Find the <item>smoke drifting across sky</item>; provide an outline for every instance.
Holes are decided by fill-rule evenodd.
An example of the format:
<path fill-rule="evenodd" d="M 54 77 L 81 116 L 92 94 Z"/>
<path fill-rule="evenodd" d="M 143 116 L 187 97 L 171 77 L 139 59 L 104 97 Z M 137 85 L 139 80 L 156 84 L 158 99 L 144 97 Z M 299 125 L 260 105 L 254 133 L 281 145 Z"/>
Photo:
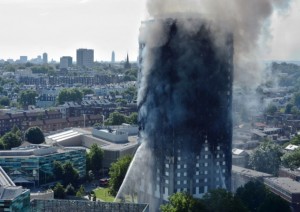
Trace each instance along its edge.
<path fill-rule="evenodd" d="M 249 82 L 249 79 L 253 79 L 251 83 L 259 81 L 259 65 L 256 61 L 261 58 L 261 48 L 266 48 L 266 40 L 270 37 L 269 26 L 269 19 L 275 10 L 283 10 L 288 8 L 290 1 L 286 0 L 232 0 L 228 1 L 220 0 L 188 0 L 184 1 L 180 0 L 147 0 L 147 9 L 150 16 L 154 18 L 165 17 L 172 13 L 173 18 L 175 14 L 186 15 L 197 14 L 205 19 L 221 26 L 224 30 L 233 34 L 234 38 L 234 49 L 235 53 L 234 57 L 235 65 L 235 76 L 237 80 L 243 83 Z"/>

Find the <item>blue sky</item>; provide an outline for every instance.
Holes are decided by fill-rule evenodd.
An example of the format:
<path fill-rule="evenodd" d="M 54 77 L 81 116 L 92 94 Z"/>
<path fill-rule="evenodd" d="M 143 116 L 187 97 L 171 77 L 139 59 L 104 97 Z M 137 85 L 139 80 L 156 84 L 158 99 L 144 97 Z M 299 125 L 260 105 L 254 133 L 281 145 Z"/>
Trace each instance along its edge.
<path fill-rule="evenodd" d="M 58 60 L 60 56 L 71 56 L 75 58 L 76 48 L 91 48 L 95 49 L 95 60 L 102 61 L 110 60 L 112 50 L 116 51 L 116 60 L 123 60 L 128 52 L 131 60 L 136 60 L 138 51 L 138 40 L 139 28 L 141 21 L 147 18 L 146 9 L 146 0 L 0 0 L 0 24 L 1 28 L 0 37 L 0 58 L 8 59 L 9 58 L 17 59 L 21 55 L 26 55 L 30 58 L 40 55 L 44 52 L 48 53 L 50 59 Z M 269 48 L 264 52 L 264 59 L 287 60 L 300 60 L 300 30 L 299 26 L 300 18 L 300 0 L 294 0 L 290 9 L 283 14 L 274 13 L 271 19 L 271 38 L 268 43 Z"/>

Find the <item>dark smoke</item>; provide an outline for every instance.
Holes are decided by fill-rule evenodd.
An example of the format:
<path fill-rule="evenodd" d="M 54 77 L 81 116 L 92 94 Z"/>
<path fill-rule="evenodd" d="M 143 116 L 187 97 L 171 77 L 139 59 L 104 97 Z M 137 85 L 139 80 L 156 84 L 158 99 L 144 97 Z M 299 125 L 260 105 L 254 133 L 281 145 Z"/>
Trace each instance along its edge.
<path fill-rule="evenodd" d="M 217 186 L 230 189 L 232 124 L 231 111 L 233 66 L 235 70 L 235 79 L 242 84 L 249 84 L 258 83 L 260 67 L 257 62 L 259 55 L 259 44 L 266 21 L 275 8 L 285 7 L 289 1 L 279 0 L 233 0 L 224 2 L 220 0 L 149 0 L 147 5 L 149 16 L 154 20 L 145 22 L 141 28 L 140 35 L 140 62 L 141 70 L 139 78 L 139 91 L 138 96 L 139 116 L 141 128 L 141 145 L 136 154 L 116 199 L 123 201 L 129 201 L 150 202 L 153 212 L 157 209 L 162 200 L 166 199 L 163 188 L 171 184 L 169 194 L 176 192 L 176 166 L 185 160 L 186 166 L 188 183 L 187 192 L 192 193 L 197 185 L 195 172 L 201 170 L 195 165 L 203 160 L 205 154 L 209 154 L 208 167 L 215 173 L 220 173 L 221 181 L 219 186 L 215 180 L 216 174 L 212 174 L 208 184 L 208 189 L 213 189 Z M 167 185 L 163 181 L 167 163 L 173 175 Z M 209 148 L 208 153 L 203 150 Z M 222 165 L 220 161 L 227 161 Z"/>
<path fill-rule="evenodd" d="M 261 59 L 260 50 L 260 41 L 266 37 L 270 37 L 269 31 L 267 28 L 269 27 L 268 22 L 269 18 L 275 10 L 280 10 L 288 8 L 290 0 L 232 0 L 228 1 L 218 0 L 162 0 L 148 0 L 147 5 L 149 16 L 154 18 L 167 17 L 171 14 L 186 14 L 185 16 L 189 17 L 191 13 L 199 14 L 206 19 L 214 22 L 218 25 L 222 27 L 225 31 L 233 33 L 235 54 L 234 56 L 235 68 L 235 79 L 242 84 L 253 84 L 257 85 L 260 81 L 261 77 L 261 70 L 263 67 L 257 62 Z M 223 40 L 223 35 L 218 38 Z M 157 32 L 153 32 L 154 35 Z"/>
<path fill-rule="evenodd" d="M 127 195 L 136 196 L 140 202 L 150 202 L 151 206 L 156 209 L 163 199 L 164 193 L 163 189 L 166 185 L 162 181 L 157 189 L 157 178 L 162 179 L 166 171 L 165 167 L 166 163 L 175 167 L 184 161 L 186 168 L 186 176 L 190 186 L 187 190 L 191 194 L 195 185 L 195 173 L 200 170 L 195 166 L 204 156 L 204 146 L 209 147 L 210 161 L 209 167 L 218 170 L 224 170 L 223 174 L 220 173 L 223 182 L 219 183 L 219 187 L 230 188 L 232 123 L 231 116 L 233 69 L 233 41 L 232 34 L 224 32 L 203 19 L 192 16 L 188 19 L 184 16 L 177 18 L 159 19 L 146 22 L 144 27 L 161 31 L 162 38 L 154 38 L 160 40 L 159 45 L 153 45 L 151 36 L 140 42 L 143 53 L 141 57 L 140 90 L 139 89 L 140 98 L 138 102 L 142 145 L 136 155 L 118 197 L 121 198 Z M 215 174 L 209 188 L 216 188 Z M 225 36 L 222 43 L 215 40 L 221 34 Z M 170 184 L 178 181 L 174 178 Z M 158 193 L 154 199 L 155 189 Z M 190 28 L 192 25 L 198 28 Z M 220 163 L 226 160 L 226 164 Z M 180 156 L 181 161 L 177 160 Z"/>

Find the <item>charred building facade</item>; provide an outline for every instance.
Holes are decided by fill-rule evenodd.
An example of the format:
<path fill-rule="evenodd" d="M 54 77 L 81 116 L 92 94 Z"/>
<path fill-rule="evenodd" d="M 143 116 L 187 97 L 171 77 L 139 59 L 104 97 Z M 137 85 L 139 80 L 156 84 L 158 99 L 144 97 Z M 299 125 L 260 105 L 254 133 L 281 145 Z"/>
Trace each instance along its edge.
<path fill-rule="evenodd" d="M 147 25 L 158 25 L 163 35 L 158 45 L 151 44 L 148 38 L 140 42 L 140 61 L 141 67 L 139 79 L 139 119 L 141 126 L 141 138 L 149 152 L 151 160 L 146 161 L 144 167 L 151 167 L 151 170 L 144 170 L 138 195 L 140 202 L 150 202 L 150 208 L 153 201 L 166 201 L 171 194 L 184 191 L 196 197 L 202 197 L 209 189 L 224 188 L 230 190 L 231 185 L 232 147 L 232 118 L 231 114 L 232 100 L 233 65 L 233 36 L 229 33 L 220 33 L 220 30 L 201 20 L 195 19 L 163 19 L 144 23 Z"/>

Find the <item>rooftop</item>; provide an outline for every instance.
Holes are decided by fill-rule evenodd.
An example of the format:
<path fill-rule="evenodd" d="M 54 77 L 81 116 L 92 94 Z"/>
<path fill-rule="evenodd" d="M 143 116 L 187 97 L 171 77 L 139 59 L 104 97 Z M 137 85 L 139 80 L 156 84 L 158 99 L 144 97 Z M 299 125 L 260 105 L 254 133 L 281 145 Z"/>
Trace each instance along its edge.
<path fill-rule="evenodd" d="M 270 186 L 275 186 L 279 187 L 287 192 L 291 193 L 295 193 L 300 194 L 300 183 L 296 181 L 289 178 L 283 177 L 273 177 L 269 178 L 265 178 L 264 180 L 265 184 L 269 185 Z"/>
<path fill-rule="evenodd" d="M 286 148 L 285 146 L 285 150 L 287 150 L 291 151 L 295 150 L 299 148 L 299 146 L 290 144 L 290 146 L 289 144 Z"/>
<path fill-rule="evenodd" d="M 272 177 L 272 175 L 266 173 L 260 172 L 254 170 L 241 167 L 237 166 L 234 166 L 233 164 L 232 169 L 232 173 L 234 173 L 246 176 L 253 178 L 266 177 Z"/>
<path fill-rule="evenodd" d="M 0 157 L 36 157 L 54 154 L 62 153 L 76 150 L 73 148 L 62 147 L 60 146 L 49 145 L 41 144 L 43 145 L 29 144 L 31 145 L 16 147 L 18 148 L 14 148 L 11 150 L 1 150 L 0 153 Z"/>

